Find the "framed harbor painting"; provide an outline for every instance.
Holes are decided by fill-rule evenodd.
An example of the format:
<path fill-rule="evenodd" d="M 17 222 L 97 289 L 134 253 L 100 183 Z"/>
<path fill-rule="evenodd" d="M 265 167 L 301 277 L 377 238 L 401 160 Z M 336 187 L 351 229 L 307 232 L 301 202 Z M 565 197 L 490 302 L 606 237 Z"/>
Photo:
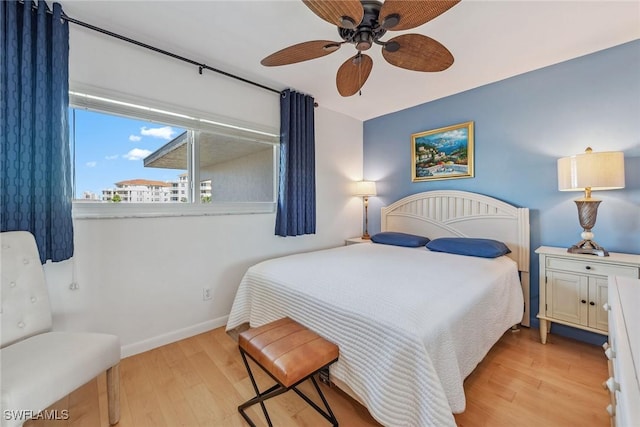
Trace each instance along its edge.
<path fill-rule="evenodd" d="M 415 182 L 446 179 L 467 178 L 474 176 L 474 164 L 473 160 L 474 146 L 474 121 L 463 123 L 413 134 L 411 135 L 412 153 L 412 181 Z"/>

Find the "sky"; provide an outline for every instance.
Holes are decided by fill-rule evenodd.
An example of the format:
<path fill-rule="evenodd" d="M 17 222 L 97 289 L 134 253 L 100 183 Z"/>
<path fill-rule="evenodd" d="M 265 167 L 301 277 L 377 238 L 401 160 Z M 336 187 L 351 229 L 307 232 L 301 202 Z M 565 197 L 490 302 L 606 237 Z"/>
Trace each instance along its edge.
<path fill-rule="evenodd" d="M 70 139 L 73 156 L 75 145 L 75 185 L 74 190 L 75 198 L 82 198 L 85 191 L 95 193 L 100 197 L 103 189 L 114 188 L 116 182 L 133 179 L 145 179 L 165 181 L 177 181 L 178 175 L 187 170 L 176 170 L 144 167 L 143 162 L 144 158 L 183 132 L 184 129 L 117 116 L 77 109 L 70 109 Z"/>

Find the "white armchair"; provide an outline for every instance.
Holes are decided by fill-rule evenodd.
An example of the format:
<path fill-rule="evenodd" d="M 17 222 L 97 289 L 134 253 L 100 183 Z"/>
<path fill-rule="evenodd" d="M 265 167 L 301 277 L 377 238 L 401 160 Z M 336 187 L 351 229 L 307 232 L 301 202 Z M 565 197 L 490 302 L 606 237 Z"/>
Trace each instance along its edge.
<path fill-rule="evenodd" d="M 27 420 L 103 372 L 107 371 L 107 386 L 109 421 L 112 425 L 119 421 L 119 377 L 120 347 L 119 338 L 114 335 L 94 333 L 51 332 L 52 319 L 47 287 L 35 240 L 30 233 L 22 231 L 0 233 L 0 269 L 1 277 L 0 320 L 1 325 L 0 350 L 1 426 L 6 427 L 20 426 Z"/>

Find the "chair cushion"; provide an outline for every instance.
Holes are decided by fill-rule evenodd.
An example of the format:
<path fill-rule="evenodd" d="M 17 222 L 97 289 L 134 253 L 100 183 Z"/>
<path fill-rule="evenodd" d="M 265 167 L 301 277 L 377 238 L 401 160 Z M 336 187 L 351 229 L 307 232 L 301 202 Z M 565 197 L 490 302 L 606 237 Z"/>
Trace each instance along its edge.
<path fill-rule="evenodd" d="M 289 387 L 325 366 L 337 360 L 339 353 L 338 347 L 302 325 L 289 318 L 284 318 L 259 327 L 246 330 L 239 335 L 239 346 L 285 387 Z"/>
<path fill-rule="evenodd" d="M 119 363 L 121 356 L 119 338 L 114 335 L 94 333 L 50 332 L 34 336 L 1 349 L 0 354 L 2 378 L 1 385 L 1 396 L 2 410 L 30 410 L 37 413 L 113 366 Z M 3 417 L 3 421 L 10 425 L 22 425 L 23 420 L 14 424 Z"/>
<path fill-rule="evenodd" d="M 51 330 L 52 318 L 47 288 L 43 269 L 34 237 L 29 232 L 21 231 L 0 233 L 1 249 L 0 254 L 1 288 L 0 311 L 2 319 L 0 323 L 0 348 L 30 336 Z"/>

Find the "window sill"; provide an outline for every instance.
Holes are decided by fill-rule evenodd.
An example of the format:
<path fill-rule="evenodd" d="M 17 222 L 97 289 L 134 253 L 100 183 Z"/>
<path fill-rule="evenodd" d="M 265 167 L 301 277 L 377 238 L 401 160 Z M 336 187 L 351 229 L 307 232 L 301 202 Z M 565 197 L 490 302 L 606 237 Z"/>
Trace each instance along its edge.
<path fill-rule="evenodd" d="M 101 219 L 134 218 L 176 217 L 195 216 L 234 215 L 257 214 L 269 214 L 275 212 L 275 202 L 225 202 L 204 204 L 144 203 L 109 203 L 74 201 L 72 211 L 73 219 Z"/>

